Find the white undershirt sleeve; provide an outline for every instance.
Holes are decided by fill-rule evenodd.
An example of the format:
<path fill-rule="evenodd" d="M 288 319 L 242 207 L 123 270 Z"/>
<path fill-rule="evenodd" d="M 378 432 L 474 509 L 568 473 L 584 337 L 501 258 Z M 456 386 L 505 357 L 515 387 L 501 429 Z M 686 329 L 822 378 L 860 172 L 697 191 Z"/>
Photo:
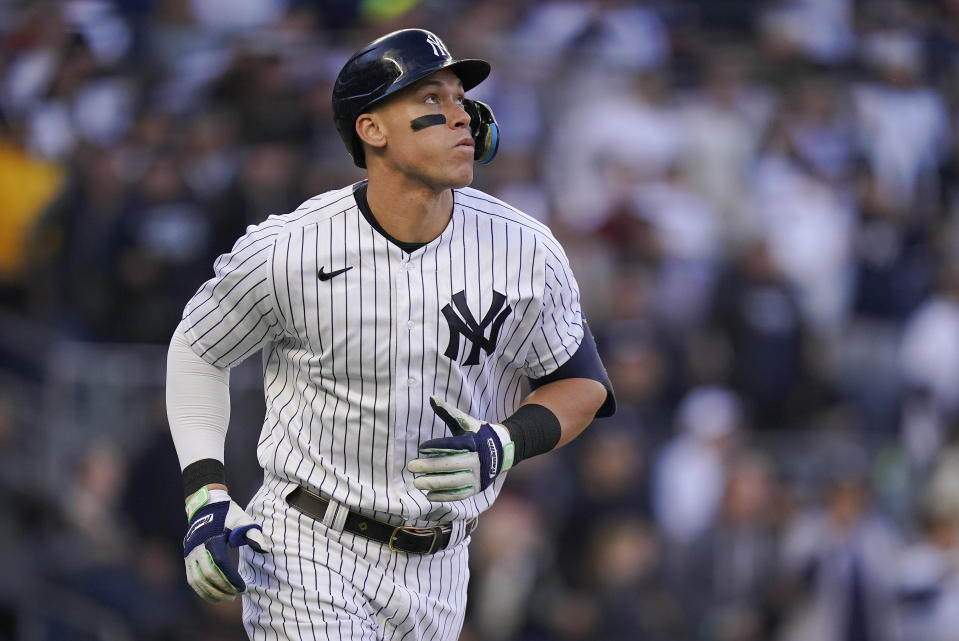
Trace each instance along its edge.
<path fill-rule="evenodd" d="M 166 392 L 167 413 L 171 432 L 181 469 L 198 460 L 211 458 L 223 462 L 225 442 L 230 416 L 229 370 L 216 367 L 206 362 L 191 349 L 181 323 L 172 337 L 168 353 Z"/>

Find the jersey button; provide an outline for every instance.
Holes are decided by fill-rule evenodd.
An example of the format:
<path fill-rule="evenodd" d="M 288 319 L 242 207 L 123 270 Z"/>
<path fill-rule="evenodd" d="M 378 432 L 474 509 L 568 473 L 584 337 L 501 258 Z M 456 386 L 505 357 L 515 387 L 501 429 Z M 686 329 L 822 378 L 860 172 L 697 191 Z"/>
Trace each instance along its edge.
<path fill-rule="evenodd" d="M 411 387 L 415 387 L 419 384 L 418 383 L 417 379 L 411 377 L 411 378 L 408 379 L 408 386 Z"/>
<path fill-rule="evenodd" d="M 409 330 L 413 330 L 415 326 L 415 322 L 412 320 L 408 320 L 407 323 L 407 327 Z"/>

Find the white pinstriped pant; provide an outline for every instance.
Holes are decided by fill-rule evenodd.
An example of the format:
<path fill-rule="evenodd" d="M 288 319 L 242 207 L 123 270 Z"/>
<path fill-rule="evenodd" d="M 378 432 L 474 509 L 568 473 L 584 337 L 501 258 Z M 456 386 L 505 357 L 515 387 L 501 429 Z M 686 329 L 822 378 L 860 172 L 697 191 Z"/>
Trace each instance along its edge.
<path fill-rule="evenodd" d="M 242 596 L 244 626 L 251 640 L 290 641 L 310 640 L 391 641 L 457 641 L 464 619 L 468 578 L 468 539 L 429 556 L 390 551 L 388 546 L 343 532 L 337 532 L 288 506 L 278 493 L 286 486 L 272 484 L 276 489 L 261 488 L 247 510 L 262 526 L 272 549 L 270 554 L 254 554 L 249 547 L 241 548 L 239 571 L 248 589 Z"/>

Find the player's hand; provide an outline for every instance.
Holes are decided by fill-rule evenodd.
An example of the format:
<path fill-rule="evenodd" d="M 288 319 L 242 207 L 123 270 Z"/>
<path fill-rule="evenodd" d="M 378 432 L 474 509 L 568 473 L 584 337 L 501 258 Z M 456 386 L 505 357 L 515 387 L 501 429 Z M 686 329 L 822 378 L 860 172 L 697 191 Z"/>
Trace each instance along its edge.
<path fill-rule="evenodd" d="M 427 499 L 438 502 L 460 500 L 470 497 L 488 488 L 499 474 L 513 467 L 514 445 L 506 428 L 500 425 L 483 422 L 449 405 L 434 396 L 429 400 L 433 409 L 451 430 L 453 436 L 428 440 L 419 445 L 420 457 L 409 462 L 407 469 L 415 475 L 414 486 L 427 492 Z"/>
<path fill-rule="evenodd" d="M 188 582 L 198 595 L 208 601 L 215 603 L 226 600 L 233 600 L 238 593 L 245 591 L 246 585 L 238 572 L 236 565 L 227 553 L 227 545 L 234 549 L 247 544 L 254 550 L 262 553 L 269 552 L 262 530 L 242 508 L 231 499 L 226 491 L 203 488 L 190 498 L 187 505 L 188 528 L 184 541 L 184 555 Z"/>

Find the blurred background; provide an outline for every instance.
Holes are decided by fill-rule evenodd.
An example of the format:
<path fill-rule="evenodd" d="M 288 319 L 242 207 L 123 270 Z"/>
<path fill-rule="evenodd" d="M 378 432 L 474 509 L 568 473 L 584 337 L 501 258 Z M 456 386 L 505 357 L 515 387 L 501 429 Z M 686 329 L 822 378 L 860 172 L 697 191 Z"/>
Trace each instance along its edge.
<path fill-rule="evenodd" d="M 187 300 L 246 226 L 289 211 L 314 194 L 361 179 L 330 123 L 330 89 L 339 67 L 358 46 L 397 27 L 420 26 L 436 31 L 457 55 L 488 58 L 495 71 L 472 95 L 493 105 L 503 139 L 495 163 L 477 168 L 475 184 L 549 224 L 570 254 L 587 313 L 617 392 L 619 411 L 558 453 L 522 463 L 474 536 L 466 641 L 945 641 L 958 639 L 959 425 L 959 3 L 955 0 L 679 0 L 671 2 L 492 0 L 2 0 L 0 15 L 0 640 L 243 640 L 239 602 L 211 607 L 192 595 L 183 577 L 181 542 L 185 523 L 176 457 L 167 430 L 163 393 L 166 345 Z M 254 450 L 264 409 L 257 358 L 235 369 L 227 466 L 232 494 L 243 503 L 260 483 Z"/>

